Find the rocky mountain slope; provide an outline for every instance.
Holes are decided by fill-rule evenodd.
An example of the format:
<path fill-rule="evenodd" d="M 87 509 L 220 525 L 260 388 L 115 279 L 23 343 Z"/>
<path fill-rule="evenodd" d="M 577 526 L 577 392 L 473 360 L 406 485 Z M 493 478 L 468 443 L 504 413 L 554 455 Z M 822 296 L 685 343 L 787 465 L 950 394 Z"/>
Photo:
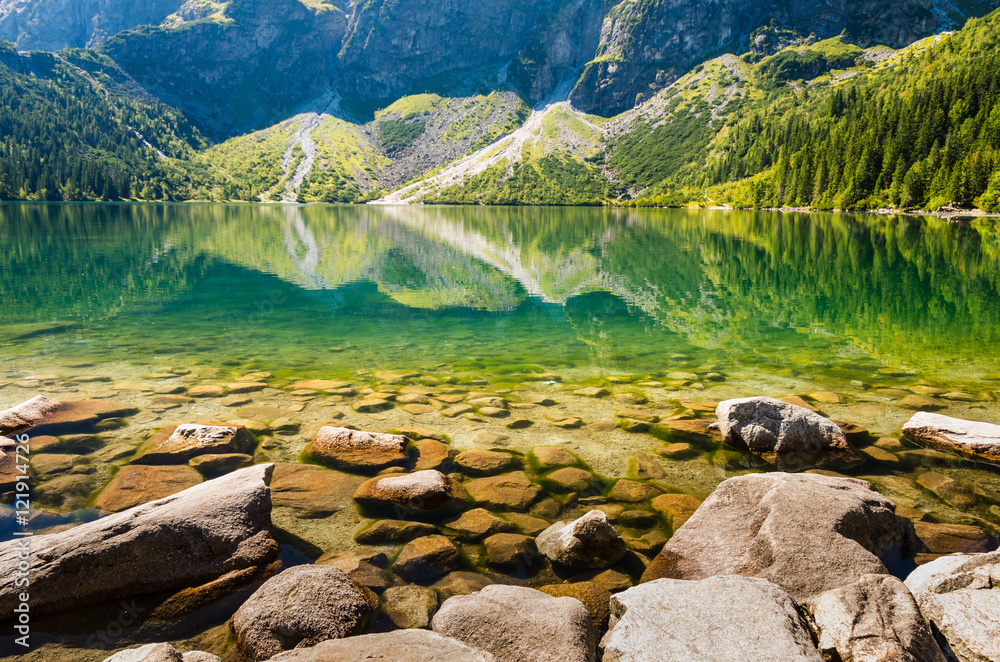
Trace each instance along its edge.
<path fill-rule="evenodd" d="M 139 140 L 153 159 L 141 167 L 133 159 L 113 160 L 109 170 L 128 179 L 131 198 L 147 188 L 169 198 L 347 202 L 380 197 L 393 201 L 593 204 L 636 200 L 672 204 L 699 198 L 698 189 L 765 172 L 780 155 L 771 153 L 750 167 L 734 168 L 724 150 L 731 131 L 753 140 L 753 129 L 732 128 L 747 114 L 799 106 L 807 97 L 827 99 L 844 80 L 868 74 L 906 45 L 993 9 L 1000 0 L 903 0 L 891 3 L 784 0 L 710 0 L 704 4 L 665 0 L 554 0 L 451 3 L 444 0 L 231 0 L 153 0 L 131 4 L 100 0 L 0 0 L 0 32 L 18 44 L 0 49 L 13 86 L 36 85 L 19 75 L 48 81 L 102 115 L 89 120 L 112 132 L 114 110 L 88 100 L 107 91 L 78 61 L 95 63 L 116 81 L 111 107 L 145 103 L 143 114 L 170 107 L 198 133 L 216 144 L 210 149 L 184 153 L 158 147 L 176 140 L 177 122 L 152 123 Z M 0 183 L 3 197 L 100 196 L 105 188 L 102 176 L 91 176 L 92 187 L 72 187 L 28 164 Z M 33 163 L 38 131 L 22 127 L 5 138 L 11 162 Z M 24 49 L 96 44 L 96 51 L 55 55 Z M 11 104 L 11 120 L 44 124 L 44 103 L 23 119 Z M 753 196 L 742 190 L 739 200 L 784 200 L 784 195 Z M 942 126 L 935 137 L 943 148 L 949 132 Z M 74 135 L 88 136 L 82 117 Z M 925 205 L 931 199 L 919 194 L 912 200 Z"/>

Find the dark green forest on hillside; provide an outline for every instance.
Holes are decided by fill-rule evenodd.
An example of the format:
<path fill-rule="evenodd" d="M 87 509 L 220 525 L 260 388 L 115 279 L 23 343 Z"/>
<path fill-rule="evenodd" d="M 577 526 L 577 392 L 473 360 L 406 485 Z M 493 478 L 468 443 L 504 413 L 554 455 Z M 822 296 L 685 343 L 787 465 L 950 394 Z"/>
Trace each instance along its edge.
<path fill-rule="evenodd" d="M 754 81 L 771 90 L 762 102 L 744 103 L 728 120 L 712 146 L 706 124 L 694 119 L 657 128 L 640 140 L 628 137 L 612 149 L 611 160 L 627 178 L 651 186 L 637 204 L 659 205 L 689 201 L 694 190 L 712 200 L 744 207 L 804 206 L 827 209 L 871 209 L 883 207 L 934 209 L 951 204 L 1000 211 L 1000 15 L 994 14 L 983 19 L 973 20 L 961 31 L 920 52 L 904 55 L 902 61 L 860 74 L 842 82 L 817 86 L 773 85 L 774 79 Z M 635 168 L 643 148 L 663 154 L 667 172 L 658 182 L 649 178 L 650 169 Z M 677 145 L 695 142 L 695 150 L 685 164 Z M 774 73 L 768 59 L 756 67 L 756 75 Z"/>
<path fill-rule="evenodd" d="M 726 204 L 742 207 L 810 207 L 824 209 L 936 209 L 950 205 L 1000 211 L 1000 13 L 994 12 L 954 33 L 910 49 L 880 65 L 864 59 L 861 48 L 834 39 L 801 48 L 787 48 L 769 57 L 743 55 L 744 80 L 722 75 L 717 85 L 742 90 L 728 99 L 674 96 L 665 106 L 662 119 L 648 115 L 604 144 L 605 154 L 581 160 L 553 153 L 539 160 L 495 166 L 461 184 L 434 193 L 426 202 L 461 204 L 622 204 L 642 206 L 677 206 L 685 204 Z M 12 45 L 0 41 L 0 200 L 130 200 L 254 199 L 257 192 L 214 168 L 198 155 L 210 145 L 181 113 L 142 92 L 108 57 L 81 49 L 19 56 Z M 390 157 L 424 131 L 424 122 L 384 121 L 379 128 Z M 360 199 L 361 193 L 352 191 L 329 201 Z"/>

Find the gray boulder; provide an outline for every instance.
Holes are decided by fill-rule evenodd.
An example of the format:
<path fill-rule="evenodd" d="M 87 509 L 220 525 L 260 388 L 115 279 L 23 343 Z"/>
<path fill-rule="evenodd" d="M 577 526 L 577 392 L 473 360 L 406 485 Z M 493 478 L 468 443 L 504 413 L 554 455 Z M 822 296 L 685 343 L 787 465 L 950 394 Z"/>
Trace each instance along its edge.
<path fill-rule="evenodd" d="M 605 513 L 599 510 L 593 510 L 571 523 L 558 522 L 543 531 L 536 539 L 536 544 L 539 551 L 551 560 L 569 567 L 583 569 L 602 569 L 611 566 L 622 558 L 626 550 L 625 542 L 610 523 Z"/>
<path fill-rule="evenodd" d="M 754 397 L 728 400 L 719 403 L 716 409 L 720 431 L 726 443 L 757 453 L 813 452 L 818 451 L 849 452 L 850 448 L 845 435 L 841 428 L 831 421 L 810 410 L 767 397 Z"/>
<path fill-rule="evenodd" d="M 166 643 L 157 643 L 153 644 L 149 644 L 136 648 L 121 651 L 105 659 L 103 662 L 184 662 L 183 655 L 171 645 Z"/>
<path fill-rule="evenodd" d="M 979 462 L 1000 466 L 1000 425 L 953 418 L 943 415 L 919 411 L 902 426 L 903 434 L 917 443 L 948 452 Z"/>
<path fill-rule="evenodd" d="M 601 642 L 605 662 L 742 662 L 749 660 L 775 662 L 822 662 L 823 658 L 813 644 L 809 631 L 798 612 L 796 603 L 777 585 L 760 578 L 730 576 L 694 581 L 663 579 L 640 585 L 612 596 L 610 629 Z"/>
<path fill-rule="evenodd" d="M 905 583 L 915 597 L 924 616 L 929 619 L 939 634 L 939 642 L 950 657 L 961 662 L 976 662 L 1000 660 L 1000 550 L 991 553 L 968 555 L 958 554 L 941 557 L 917 568 L 907 578 Z"/>
<path fill-rule="evenodd" d="M 314 646 L 326 640 L 359 635 L 366 631 L 374 608 L 369 599 L 341 570 L 330 566 L 303 565 L 292 567 L 269 579 L 236 611 L 231 622 L 238 649 L 253 660 L 264 660 L 285 650 Z"/>
<path fill-rule="evenodd" d="M 832 660 L 836 654 L 842 662 L 865 662 L 881 660 L 892 660 L 896 662 L 945 662 L 945 658 L 933 637 L 912 594 L 898 578 L 884 575 L 866 575 L 856 582 L 821 594 L 806 604 L 819 634 L 819 649 Z"/>
<path fill-rule="evenodd" d="M 234 585 L 257 576 L 278 557 L 279 547 L 271 532 L 271 500 L 268 486 L 273 464 L 254 466 L 180 492 L 62 532 L 32 537 L 31 609 L 35 616 L 85 609 L 121 599 L 169 593 L 207 584 L 224 577 Z M 0 609 L 9 614 L 18 602 L 19 589 L 14 586 L 19 559 L 19 541 L 0 543 Z"/>
<path fill-rule="evenodd" d="M 724 481 L 677 531 L 643 574 L 644 581 L 662 578 L 695 579 L 734 574 L 761 577 L 775 583 L 799 601 L 822 592 L 849 584 L 868 574 L 888 574 L 879 555 L 895 555 L 900 535 L 894 504 L 880 494 L 866 481 L 813 474 L 776 473 L 738 476 Z"/>
<path fill-rule="evenodd" d="M 432 621 L 433 630 L 490 653 L 500 661 L 543 662 L 593 662 L 595 658 L 595 636 L 588 611 L 578 599 L 566 597 L 556 598 L 531 588 L 502 585 L 491 585 L 475 593 L 451 597 L 444 602 Z"/>
<path fill-rule="evenodd" d="M 461 642 L 427 630 L 415 629 L 405 629 L 381 634 L 371 634 L 326 641 L 314 647 L 281 653 L 268 662 L 367 662 L 380 659 L 395 662 L 496 662 L 491 654 L 466 645 Z"/>

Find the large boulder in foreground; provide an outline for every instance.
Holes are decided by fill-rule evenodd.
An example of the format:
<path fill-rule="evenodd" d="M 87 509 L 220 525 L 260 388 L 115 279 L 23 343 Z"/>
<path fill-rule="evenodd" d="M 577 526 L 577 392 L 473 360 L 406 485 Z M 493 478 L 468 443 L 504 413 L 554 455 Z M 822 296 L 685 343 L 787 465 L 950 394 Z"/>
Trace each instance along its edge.
<path fill-rule="evenodd" d="M 739 476 L 723 481 L 676 533 L 642 575 L 645 581 L 661 578 L 702 579 L 717 575 L 759 576 L 782 586 L 796 601 L 856 581 L 866 574 L 888 574 L 878 556 L 894 553 L 900 533 L 893 503 L 881 495 L 866 481 L 813 474 L 768 473 Z"/>
<path fill-rule="evenodd" d="M 767 397 L 754 397 L 728 400 L 719 403 L 716 409 L 719 428 L 725 443 L 757 453 L 849 452 L 850 448 L 844 433 L 838 425 L 814 412 L 802 407 Z"/>
<path fill-rule="evenodd" d="M 444 602 L 432 621 L 433 630 L 490 653 L 500 660 L 517 660 L 525 662 L 593 662 L 595 658 L 595 638 L 589 613 L 578 599 L 566 597 L 556 598 L 531 588 L 501 585 L 491 585 L 475 593 L 451 597 Z"/>
<path fill-rule="evenodd" d="M 403 464 L 407 460 L 406 448 L 409 440 L 403 435 L 368 432 L 324 425 L 319 431 L 316 437 L 303 451 L 306 456 L 318 463 L 345 471 L 369 474 L 391 466 Z"/>
<path fill-rule="evenodd" d="M 61 532 L 31 538 L 33 565 L 31 572 L 31 611 L 35 617 L 84 609 L 129 598 L 180 591 L 226 577 L 229 582 L 256 577 L 278 557 L 279 546 L 271 533 L 271 506 L 269 484 L 273 464 L 251 467 L 196 486 L 176 494 Z M 18 595 L 23 589 L 13 586 L 19 562 L 19 540 L 0 543 L 0 610 L 8 615 L 19 602 Z"/>
<path fill-rule="evenodd" d="M 324 641 L 363 634 L 367 629 L 374 609 L 362 591 L 340 570 L 332 566 L 303 565 L 290 568 L 269 579 L 242 605 L 232 618 L 232 626 L 238 648 L 248 657 L 254 660 L 265 660 L 285 650 L 314 646 Z"/>
<path fill-rule="evenodd" d="M 171 645 L 166 643 L 155 643 L 121 651 L 107 658 L 102 662 L 222 662 L 220 657 L 200 651 L 194 651 L 183 654 Z"/>
<path fill-rule="evenodd" d="M 777 585 L 760 578 L 730 576 L 694 581 L 663 579 L 638 586 L 611 596 L 611 628 L 601 642 L 605 662 L 741 662 L 749 660 L 783 662 L 822 662 L 823 658 L 813 644 L 810 633 L 798 612 L 796 603 Z"/>
<path fill-rule="evenodd" d="M 363 635 L 323 642 L 315 647 L 286 652 L 271 658 L 271 662 L 365 662 L 381 659 L 394 662 L 495 662 L 495 658 L 489 653 L 470 647 L 459 641 L 427 630 L 415 629 L 405 629 L 387 633 Z"/>
<path fill-rule="evenodd" d="M 945 662 L 945 658 L 926 623 L 913 596 L 903 583 L 895 577 L 884 575 L 866 575 L 856 582 L 824 593 L 805 603 L 819 632 L 819 649 L 831 659 L 839 659 L 843 662 L 864 662 L 878 660 L 901 662 Z"/>
<path fill-rule="evenodd" d="M 605 513 L 598 510 L 592 510 L 573 522 L 557 522 L 542 532 L 536 539 L 536 544 L 539 551 L 551 560 L 569 567 L 583 569 L 602 569 L 611 566 L 622 558 L 626 550 L 625 542 L 610 523 Z"/>
<path fill-rule="evenodd" d="M 959 554 L 941 557 L 917 568 L 906 578 L 905 583 L 915 597 L 923 614 L 946 641 L 948 652 L 961 662 L 1000 660 L 1000 550 L 990 553 L 970 555 Z"/>
<path fill-rule="evenodd" d="M 954 418 L 934 413 L 918 412 L 903 425 L 902 430 L 904 435 L 915 442 L 964 457 L 974 461 L 1000 466 L 1000 425 Z"/>

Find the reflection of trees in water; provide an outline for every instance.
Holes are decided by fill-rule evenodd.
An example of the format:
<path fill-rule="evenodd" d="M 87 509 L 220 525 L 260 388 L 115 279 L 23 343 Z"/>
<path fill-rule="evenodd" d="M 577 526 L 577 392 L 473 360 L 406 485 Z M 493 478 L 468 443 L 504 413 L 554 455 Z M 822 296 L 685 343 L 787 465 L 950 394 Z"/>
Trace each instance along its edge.
<path fill-rule="evenodd" d="M 338 207 L 183 205 L 7 205 L 0 217 L 0 293 L 9 322 L 108 316 L 124 305 L 155 307 L 197 283 L 213 260 L 276 276 L 304 290 L 336 290 L 352 283 L 374 282 L 383 294 L 406 306 L 433 310 L 465 308 L 499 312 L 516 310 L 528 296 L 563 307 L 578 336 L 609 361 L 624 343 L 645 343 L 666 347 L 680 340 L 725 353 L 781 358 L 782 352 L 824 349 L 834 358 L 854 362 L 871 356 L 885 361 L 914 360 L 921 351 L 972 356 L 997 339 L 1000 316 L 1000 233 L 995 219 L 956 224 L 931 219 L 704 211 L 636 211 L 552 208 Z M 604 291 L 622 301 L 624 313 L 586 317 L 583 298 Z M 657 332 L 648 328 L 648 319 L 656 320 Z"/>

